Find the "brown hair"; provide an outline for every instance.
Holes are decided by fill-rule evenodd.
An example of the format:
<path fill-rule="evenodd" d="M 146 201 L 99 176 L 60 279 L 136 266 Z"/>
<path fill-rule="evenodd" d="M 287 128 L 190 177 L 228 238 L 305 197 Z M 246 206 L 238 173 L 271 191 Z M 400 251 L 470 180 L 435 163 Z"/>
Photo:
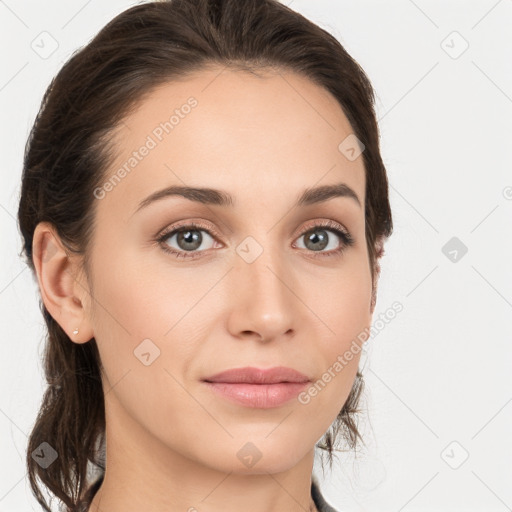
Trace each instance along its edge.
<path fill-rule="evenodd" d="M 124 11 L 107 24 L 90 42 L 71 57 L 52 81 L 45 94 L 26 145 L 18 217 L 27 262 L 33 273 L 32 244 L 36 224 L 49 221 L 69 251 L 83 256 L 84 270 L 88 269 L 89 245 L 94 228 L 94 189 L 103 184 L 112 154 L 108 139 L 124 116 L 154 88 L 166 82 L 181 79 L 212 64 L 247 71 L 269 68 L 297 72 L 330 92 L 339 103 L 357 137 L 365 146 L 363 154 L 366 178 L 365 227 L 371 274 L 374 280 L 380 272 L 379 259 L 383 252 L 381 242 L 393 233 L 386 172 L 380 153 L 378 127 L 374 109 L 374 91 L 365 73 L 332 35 L 276 0 L 171 0 L 141 4 Z M 96 486 L 91 486 L 90 467 L 105 470 L 103 437 L 105 430 L 104 400 L 100 374 L 101 364 L 95 338 L 82 345 L 72 342 L 41 301 L 41 308 L 48 330 L 44 356 L 44 370 L 48 384 L 39 412 L 28 441 L 26 462 L 32 491 L 45 510 L 50 511 L 38 485 L 37 478 L 71 510 L 81 510 L 78 505 L 89 507 Z M 362 374 L 358 371 L 350 395 L 329 431 L 317 446 L 327 451 L 331 462 L 337 434 L 341 431 L 350 448 L 355 448 L 360 435 L 354 419 L 363 385 Z M 32 455 L 44 441 L 58 453 L 58 458 L 46 468 L 41 467 Z"/>

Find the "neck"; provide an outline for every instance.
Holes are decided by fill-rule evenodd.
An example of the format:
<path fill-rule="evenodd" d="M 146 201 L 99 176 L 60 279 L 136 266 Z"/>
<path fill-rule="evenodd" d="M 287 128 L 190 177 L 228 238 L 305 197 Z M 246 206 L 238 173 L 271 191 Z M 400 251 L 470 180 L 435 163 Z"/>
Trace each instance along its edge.
<path fill-rule="evenodd" d="M 167 485 L 164 494 L 157 495 L 147 491 L 148 486 L 145 480 L 132 484 L 115 485 L 119 480 L 112 476 L 112 472 L 106 472 L 102 484 L 93 498 L 88 512 L 107 512 L 141 510 L 151 511 L 156 510 L 171 512 L 177 511 L 198 512 L 216 512 L 221 510 L 226 512 L 243 510 L 270 511 L 287 510 L 295 512 L 319 512 L 310 494 L 310 485 L 304 485 L 308 492 L 306 497 L 302 495 L 302 503 L 283 486 L 284 494 L 275 493 L 275 488 L 281 484 L 275 475 L 269 475 L 267 480 L 274 486 L 263 486 L 261 481 L 254 484 L 246 480 L 242 488 L 235 483 L 239 480 L 233 477 L 228 483 L 229 474 L 206 494 L 203 499 L 190 498 L 186 496 L 199 496 L 202 492 L 197 488 L 191 489 L 186 483 L 187 479 L 182 477 L 179 481 L 180 485 L 178 491 L 173 485 Z M 246 491 L 250 487 L 250 492 Z"/>

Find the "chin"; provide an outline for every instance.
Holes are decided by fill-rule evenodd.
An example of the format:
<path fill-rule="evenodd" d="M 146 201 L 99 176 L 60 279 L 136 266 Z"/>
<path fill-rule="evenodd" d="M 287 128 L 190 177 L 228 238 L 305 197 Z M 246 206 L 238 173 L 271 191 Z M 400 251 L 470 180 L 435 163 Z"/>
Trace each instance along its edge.
<path fill-rule="evenodd" d="M 268 437 L 268 430 L 259 436 L 251 435 L 231 439 L 227 445 L 218 445 L 219 451 L 210 451 L 208 459 L 205 463 L 213 468 L 226 472 L 232 472 L 236 474 L 257 474 L 278 473 L 286 471 L 298 464 L 314 447 L 314 441 L 311 442 L 311 446 L 304 444 L 304 446 L 292 439 L 276 435 L 274 439 L 270 439 L 275 432 Z"/>

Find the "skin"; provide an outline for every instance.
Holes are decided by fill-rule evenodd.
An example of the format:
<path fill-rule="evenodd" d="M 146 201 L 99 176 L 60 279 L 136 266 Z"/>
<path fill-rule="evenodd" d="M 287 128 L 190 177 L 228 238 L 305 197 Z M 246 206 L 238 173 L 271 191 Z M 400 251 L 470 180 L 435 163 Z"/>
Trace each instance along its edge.
<path fill-rule="evenodd" d="M 362 156 L 350 162 L 337 147 L 353 130 L 336 100 L 326 91 L 299 75 L 266 71 L 261 78 L 242 71 L 213 68 L 195 74 L 178 83 L 168 83 L 149 94 L 124 121 L 115 137 L 116 156 L 107 175 L 111 176 L 146 139 L 156 126 L 193 96 L 199 104 L 112 190 L 96 202 L 97 225 L 91 249 L 91 276 L 81 272 L 81 260 L 68 254 L 51 225 L 39 223 L 34 238 L 34 257 L 41 294 L 47 309 L 76 344 L 96 338 L 102 362 L 106 412 L 107 466 L 105 481 L 93 500 L 91 511 L 115 511 L 261 512 L 314 510 L 310 493 L 315 443 L 323 436 L 347 399 L 358 367 L 360 352 L 306 405 L 295 399 L 273 409 L 247 408 L 214 395 L 200 380 L 228 368 L 291 366 L 316 381 L 372 322 L 372 284 L 365 238 L 365 209 L 348 197 L 338 197 L 319 204 L 297 208 L 293 204 L 304 188 L 343 182 L 353 189 L 364 206 L 365 178 Z M 135 213 L 140 200 L 171 184 L 223 189 L 235 196 L 236 206 L 201 205 L 179 196 L 166 197 Z M 164 252 L 162 245 L 186 252 L 172 234 L 162 243 L 154 242 L 157 234 L 179 221 L 201 220 L 209 227 L 194 259 L 183 259 Z M 315 250 L 303 234 L 319 221 L 331 219 L 350 232 L 356 243 L 337 256 L 321 256 L 345 243 L 329 230 L 329 247 Z M 150 338 L 161 354 L 147 367 L 133 354 L 141 341 Z M 263 252 L 250 265 L 235 249 L 248 235 L 257 241 Z M 250 441 L 262 455 L 251 468 L 242 463 L 236 453 Z"/>

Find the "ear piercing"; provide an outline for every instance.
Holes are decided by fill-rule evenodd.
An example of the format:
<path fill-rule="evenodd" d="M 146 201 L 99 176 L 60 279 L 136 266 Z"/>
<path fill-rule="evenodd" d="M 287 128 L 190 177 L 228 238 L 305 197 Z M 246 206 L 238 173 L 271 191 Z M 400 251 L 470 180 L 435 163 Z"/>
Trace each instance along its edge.
<path fill-rule="evenodd" d="M 79 331 L 77 327 L 73 332 L 74 335 L 77 335 Z"/>

